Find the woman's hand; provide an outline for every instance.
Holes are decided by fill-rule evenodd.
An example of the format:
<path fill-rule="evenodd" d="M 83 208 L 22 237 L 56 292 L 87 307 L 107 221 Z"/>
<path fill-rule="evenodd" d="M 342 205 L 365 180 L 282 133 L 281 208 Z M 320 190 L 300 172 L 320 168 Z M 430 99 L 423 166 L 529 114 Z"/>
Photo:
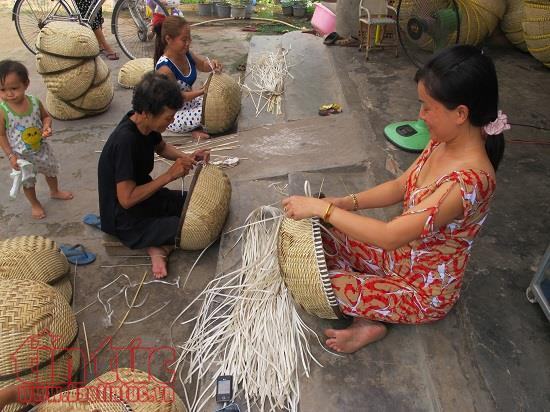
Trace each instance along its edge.
<path fill-rule="evenodd" d="M 286 217 L 298 220 L 316 216 L 321 217 L 323 216 L 330 202 L 325 199 L 319 199 L 311 197 L 299 196 L 292 196 L 282 200 L 283 210 Z"/>
<path fill-rule="evenodd" d="M 221 73 L 223 68 L 223 66 L 218 60 L 214 59 L 210 60 L 210 65 L 214 72 L 219 73 Z"/>
<path fill-rule="evenodd" d="M 344 210 L 349 210 L 347 211 L 353 210 L 353 201 L 351 197 L 350 196 L 347 196 L 343 197 L 327 197 L 322 200 L 324 200 L 329 203 L 332 203 L 337 207 Z"/>
<path fill-rule="evenodd" d="M 196 161 L 201 161 L 208 162 L 210 158 L 210 151 L 207 149 L 200 149 L 196 151 L 190 156 Z"/>

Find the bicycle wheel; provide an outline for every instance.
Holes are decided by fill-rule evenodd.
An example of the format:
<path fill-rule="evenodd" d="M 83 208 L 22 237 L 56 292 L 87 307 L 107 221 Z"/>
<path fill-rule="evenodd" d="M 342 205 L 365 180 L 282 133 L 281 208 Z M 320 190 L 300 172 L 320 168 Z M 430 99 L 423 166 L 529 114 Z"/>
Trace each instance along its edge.
<path fill-rule="evenodd" d="M 111 28 L 115 36 L 118 43 L 125 54 L 131 59 L 147 57 L 153 58 L 154 54 L 155 39 L 150 32 L 151 15 L 147 12 L 147 8 L 145 0 L 119 0 L 116 5 L 112 15 Z M 164 11 L 167 15 L 166 9 L 159 5 Z"/>
<path fill-rule="evenodd" d="M 38 53 L 35 45 L 38 34 L 43 27 L 50 21 L 58 19 L 68 19 L 71 14 L 68 7 L 64 3 L 59 0 L 16 0 L 12 13 L 12 19 L 15 23 L 16 29 L 19 36 L 26 48 L 34 54 Z"/>

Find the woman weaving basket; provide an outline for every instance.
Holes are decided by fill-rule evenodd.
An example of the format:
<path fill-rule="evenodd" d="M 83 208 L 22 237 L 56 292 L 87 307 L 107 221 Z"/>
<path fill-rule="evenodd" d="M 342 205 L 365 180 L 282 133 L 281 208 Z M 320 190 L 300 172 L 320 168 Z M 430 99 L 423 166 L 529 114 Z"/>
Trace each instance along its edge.
<path fill-rule="evenodd" d="M 133 110 L 126 114 L 110 136 L 102 150 L 98 167 L 98 185 L 101 221 L 101 229 L 105 232 L 118 237 L 124 245 L 133 249 L 147 248 L 148 253 L 151 257 L 153 274 L 157 279 L 167 276 L 166 257 L 174 246 L 186 193 L 165 188 L 167 184 L 188 174 L 198 160 L 208 161 L 209 151 L 199 150 L 190 155 L 185 154 L 163 140 L 161 134 L 173 120 L 176 112 L 182 103 L 182 97 L 176 84 L 163 75 L 152 73 L 148 73 L 136 87 L 132 101 Z M 174 161 L 173 165 L 155 179 L 150 176 L 154 166 L 154 153 L 166 159 Z"/>
<path fill-rule="evenodd" d="M 201 56 L 190 51 L 191 39 L 190 27 L 184 18 L 176 16 L 168 16 L 162 23 L 155 26 L 156 35 L 155 52 L 155 70 L 166 75 L 179 85 L 183 99 L 183 104 L 176 113 L 174 121 L 168 126 L 168 130 L 177 133 L 186 133 L 191 131 L 194 138 L 207 138 L 210 136 L 202 128 L 201 122 L 202 116 L 204 88 L 191 89 L 197 77 L 197 71 L 206 72 L 216 71 L 220 72 L 223 66 L 216 60 Z"/>
<path fill-rule="evenodd" d="M 283 199 L 285 215 L 296 220 L 316 216 L 333 226 L 323 239 L 332 287 L 343 313 L 355 317 L 352 325 L 344 330 L 326 329 L 327 346 L 336 351 L 350 353 L 386 336 L 386 323 L 420 324 L 443 319 L 459 297 L 465 268 L 473 241 L 486 218 L 495 188 L 495 172 L 502 157 L 504 148 L 503 131 L 509 128 L 505 115 L 498 111 L 498 86 L 494 64 L 474 46 L 454 46 L 433 57 L 416 75 L 418 93 L 421 104 L 420 116 L 430 129 L 431 141 L 419 158 L 398 178 L 365 191 L 345 197 L 320 199 L 294 196 Z M 403 213 L 388 223 L 353 213 L 358 210 L 389 206 L 403 201 Z"/>

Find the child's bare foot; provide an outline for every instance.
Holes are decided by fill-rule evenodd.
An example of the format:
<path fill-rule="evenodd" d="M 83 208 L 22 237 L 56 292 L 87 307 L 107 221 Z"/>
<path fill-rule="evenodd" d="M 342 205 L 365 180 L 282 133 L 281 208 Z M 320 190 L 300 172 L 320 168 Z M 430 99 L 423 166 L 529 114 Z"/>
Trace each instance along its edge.
<path fill-rule="evenodd" d="M 205 139 L 209 139 L 210 137 L 211 136 L 207 133 L 201 130 L 195 130 L 191 132 L 193 138 L 198 140 Z"/>
<path fill-rule="evenodd" d="M 69 200 L 73 199 L 73 195 L 71 192 L 67 191 L 61 191 L 59 190 L 55 192 L 50 192 L 50 197 L 53 199 L 65 200 Z"/>
<path fill-rule="evenodd" d="M 46 217 L 46 215 L 45 211 L 40 203 L 39 203 L 35 205 L 31 205 L 32 217 L 33 218 L 38 220 L 42 219 Z"/>
<path fill-rule="evenodd" d="M 164 278 L 168 275 L 167 268 L 167 259 L 168 251 L 162 247 L 149 247 L 147 250 L 149 255 L 151 258 L 153 275 L 155 279 L 160 279 Z"/>
<path fill-rule="evenodd" d="M 387 332 L 386 326 L 380 322 L 376 322 L 361 318 L 354 318 L 353 323 L 348 328 L 339 330 L 335 329 L 326 329 L 324 332 L 327 337 L 326 345 L 331 349 L 337 352 L 348 353 L 352 353 L 367 345 L 383 338 Z"/>

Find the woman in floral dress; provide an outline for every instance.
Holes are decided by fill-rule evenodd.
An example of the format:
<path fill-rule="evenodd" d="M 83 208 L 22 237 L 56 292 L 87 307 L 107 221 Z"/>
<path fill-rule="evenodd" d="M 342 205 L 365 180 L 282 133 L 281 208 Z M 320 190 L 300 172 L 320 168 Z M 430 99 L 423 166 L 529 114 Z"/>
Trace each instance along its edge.
<path fill-rule="evenodd" d="M 431 141 L 416 161 L 398 178 L 362 192 L 344 197 L 320 199 L 294 196 L 282 200 L 286 217 L 297 219 L 318 216 L 331 225 L 330 233 L 324 235 L 324 244 L 333 288 L 343 312 L 353 318 L 353 323 L 346 330 L 326 329 L 327 346 L 336 351 L 350 353 L 386 336 L 386 323 L 418 324 L 436 321 L 445 317 L 459 297 L 465 269 L 473 242 L 487 216 L 496 185 L 495 172 L 502 157 L 504 148 L 503 131 L 509 128 L 505 115 L 498 111 L 498 85 L 495 69 L 491 59 L 474 46 L 453 46 L 433 57 L 415 76 L 421 108 L 419 117 L 424 120 L 430 132 Z M 358 210 L 389 206 L 400 202 L 404 204 L 402 214 L 388 223 L 353 213 Z"/>

